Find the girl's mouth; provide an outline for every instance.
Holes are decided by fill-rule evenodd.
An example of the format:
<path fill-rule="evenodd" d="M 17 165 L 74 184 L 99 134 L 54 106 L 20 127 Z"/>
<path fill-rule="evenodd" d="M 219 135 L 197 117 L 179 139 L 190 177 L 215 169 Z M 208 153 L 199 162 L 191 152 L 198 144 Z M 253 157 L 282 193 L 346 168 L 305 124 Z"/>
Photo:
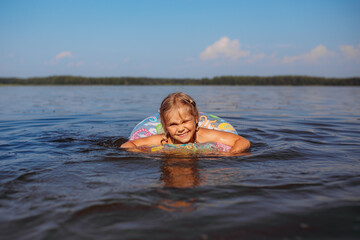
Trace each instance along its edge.
<path fill-rule="evenodd" d="M 182 134 L 178 134 L 179 137 L 186 137 L 187 136 L 189 132 L 186 132 Z"/>

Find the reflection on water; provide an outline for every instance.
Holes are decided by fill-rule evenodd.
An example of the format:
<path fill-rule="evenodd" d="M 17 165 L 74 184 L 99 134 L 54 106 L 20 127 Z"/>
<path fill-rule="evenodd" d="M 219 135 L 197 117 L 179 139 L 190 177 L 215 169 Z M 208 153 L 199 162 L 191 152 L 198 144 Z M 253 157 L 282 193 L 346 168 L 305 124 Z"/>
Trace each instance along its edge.
<path fill-rule="evenodd" d="M 198 159 L 195 157 L 182 158 L 180 157 L 173 158 L 169 156 L 163 159 L 163 163 L 161 169 L 161 179 L 164 183 L 164 187 L 187 188 L 195 187 L 201 184 L 201 180 L 199 171 L 197 167 Z"/>
<path fill-rule="evenodd" d="M 198 159 L 195 157 L 187 157 L 182 158 L 180 157 L 173 157 L 170 155 L 166 155 L 168 156 L 162 158 L 161 175 L 161 179 L 165 188 L 191 188 L 199 186 L 202 182 L 199 170 L 197 166 L 198 164 Z M 179 200 L 164 199 L 160 203 L 158 207 L 166 211 L 182 211 L 186 212 L 190 211 L 195 210 L 194 203 L 197 200 L 192 198 L 191 199 Z"/>

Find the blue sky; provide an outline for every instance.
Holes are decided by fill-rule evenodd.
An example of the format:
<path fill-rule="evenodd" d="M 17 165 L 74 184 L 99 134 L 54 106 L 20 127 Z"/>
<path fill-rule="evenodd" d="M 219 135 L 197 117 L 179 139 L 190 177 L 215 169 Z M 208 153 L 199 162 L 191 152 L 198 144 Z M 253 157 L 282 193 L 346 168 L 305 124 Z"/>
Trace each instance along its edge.
<path fill-rule="evenodd" d="M 360 76 L 360 0 L 314 0 L 310 1 L 278 0 L 254 0 L 250 1 L 210 0 L 133 0 L 129 1 L 91 0 L 0 0 L 0 77 L 27 77 L 61 75 L 69 75 L 98 77 L 125 76 L 144 77 L 197 78 L 230 75 L 251 75 L 262 76 L 285 75 L 303 75 L 333 77 L 345 77 Z"/>

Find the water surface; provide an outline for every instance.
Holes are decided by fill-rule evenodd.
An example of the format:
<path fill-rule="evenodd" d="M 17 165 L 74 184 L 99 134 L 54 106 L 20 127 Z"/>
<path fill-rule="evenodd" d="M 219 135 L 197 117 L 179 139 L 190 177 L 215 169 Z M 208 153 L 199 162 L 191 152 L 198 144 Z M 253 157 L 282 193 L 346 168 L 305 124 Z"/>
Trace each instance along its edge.
<path fill-rule="evenodd" d="M 360 112 L 360 87 L 262 87 L 138 86 L 92 86 L 50 87 L 0 87 L 0 238 L 5 239 L 356 239 L 360 236 Z M 242 136 L 252 142 L 251 154 L 242 156 L 176 156 L 127 152 L 118 148 L 128 137 L 133 127 L 144 118 L 157 112 L 161 101 L 169 92 L 184 91 L 196 99 L 199 110 L 217 115 L 230 122 Z"/>

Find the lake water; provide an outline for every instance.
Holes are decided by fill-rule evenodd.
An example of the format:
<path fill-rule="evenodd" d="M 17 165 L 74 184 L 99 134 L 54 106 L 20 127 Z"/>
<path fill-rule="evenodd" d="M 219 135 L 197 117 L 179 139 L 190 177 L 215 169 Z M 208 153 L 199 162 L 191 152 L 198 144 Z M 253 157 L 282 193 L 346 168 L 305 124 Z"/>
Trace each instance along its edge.
<path fill-rule="evenodd" d="M 43 87 L 0 87 L 0 239 L 287 239 L 359 239 L 360 233 L 360 87 L 259 87 L 233 86 L 229 87 L 173 86 L 47 86 Z M 157 112 L 162 99 L 170 92 L 184 91 L 196 99 L 200 111 L 215 114 L 230 122 L 240 134 L 252 142 L 251 154 L 242 156 L 175 156 L 127 152 L 117 147 L 128 138 L 133 127 L 144 118 Z"/>

